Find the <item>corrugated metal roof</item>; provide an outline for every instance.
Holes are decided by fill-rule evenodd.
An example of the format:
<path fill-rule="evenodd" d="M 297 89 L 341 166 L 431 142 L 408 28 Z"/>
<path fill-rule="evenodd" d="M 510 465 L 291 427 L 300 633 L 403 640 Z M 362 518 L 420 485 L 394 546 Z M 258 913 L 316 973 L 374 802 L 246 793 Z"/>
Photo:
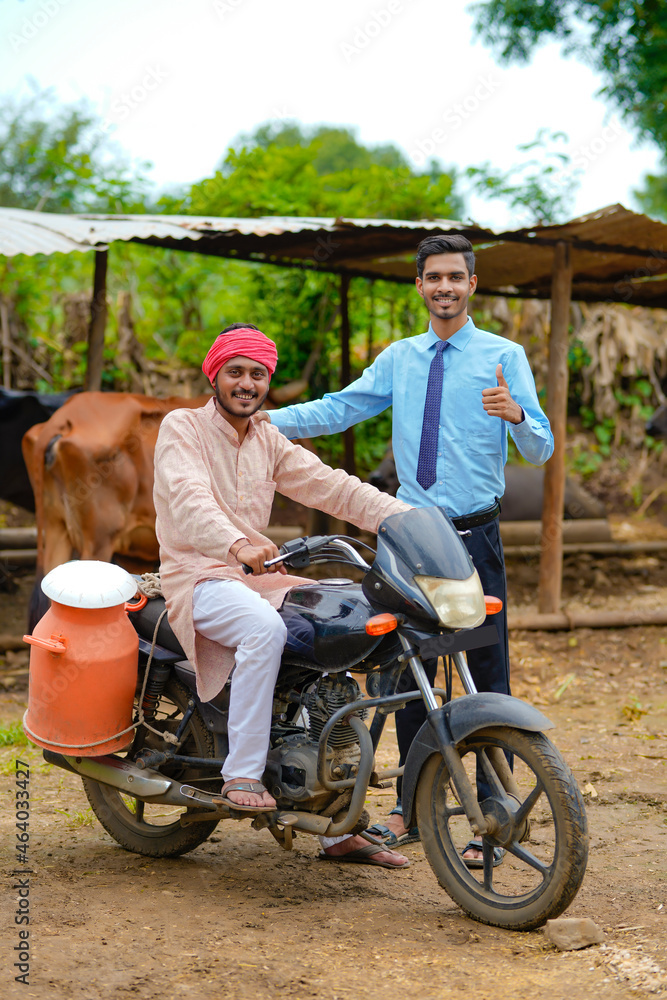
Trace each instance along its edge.
<path fill-rule="evenodd" d="M 59 252 L 66 253 L 89 249 L 75 240 L 53 229 L 35 224 L 19 216 L 19 210 L 0 209 L 0 254 L 7 256 L 22 254 L 49 254 Z M 21 213 L 20 214 L 37 215 L 40 213 Z"/>
<path fill-rule="evenodd" d="M 614 204 L 562 224 L 535 228 L 529 228 L 521 231 L 530 236 L 534 234 L 543 237 L 561 238 L 565 236 L 569 239 L 627 246 L 656 246 L 665 242 L 667 226 L 659 221 L 627 209 L 622 204 Z"/>
<path fill-rule="evenodd" d="M 511 248 L 504 242 L 483 250 L 484 271 L 480 276 L 482 285 L 493 287 L 516 286 L 522 296 L 547 297 L 550 291 L 553 244 L 559 240 L 566 240 L 571 248 L 574 277 L 573 298 L 584 298 L 584 292 L 598 295 L 602 286 L 617 299 L 622 286 L 638 294 L 650 278 L 667 274 L 667 225 L 616 205 L 559 226 L 541 227 L 503 235 L 512 242 Z M 647 294 L 656 292 L 646 287 Z"/>
<path fill-rule="evenodd" d="M 198 241 L 205 238 L 238 236 L 252 241 L 253 248 L 258 240 L 263 242 L 262 252 L 274 254 L 302 243 L 310 251 L 313 234 L 336 233 L 352 246 L 356 234 L 380 229 L 387 232 L 448 231 L 466 228 L 464 223 L 448 220 L 416 222 L 403 220 L 357 219 L 314 217 L 261 217 L 252 219 L 231 217 L 80 214 L 57 214 L 9 208 L 0 208 L 0 253 L 5 255 L 79 251 L 107 245 L 116 240 L 150 241 L 154 243 L 176 241 Z M 475 231 L 493 238 L 493 232 L 472 226 Z"/>
<path fill-rule="evenodd" d="M 587 301 L 608 300 L 667 307 L 667 225 L 616 204 L 561 225 L 540 226 L 500 232 L 456 220 L 410 221 L 406 220 L 291 217 L 232 218 L 228 217 L 81 214 L 64 215 L 0 208 L 0 253 L 6 255 L 85 251 L 121 240 L 243 260 L 413 282 L 415 274 L 414 254 L 417 243 L 429 234 L 463 233 L 476 245 L 479 292 L 537 298 L 549 298 L 554 244 L 562 239 L 571 245 L 574 274 L 572 298 Z"/>
<path fill-rule="evenodd" d="M 188 230 L 187 219 L 178 222 L 168 216 L 110 216 L 54 214 L 10 208 L 0 208 L 0 253 L 7 256 L 20 253 L 29 255 L 91 250 L 95 246 L 106 246 L 115 240 L 145 239 L 150 237 L 159 238 L 197 240 L 201 238 L 199 233 Z"/>

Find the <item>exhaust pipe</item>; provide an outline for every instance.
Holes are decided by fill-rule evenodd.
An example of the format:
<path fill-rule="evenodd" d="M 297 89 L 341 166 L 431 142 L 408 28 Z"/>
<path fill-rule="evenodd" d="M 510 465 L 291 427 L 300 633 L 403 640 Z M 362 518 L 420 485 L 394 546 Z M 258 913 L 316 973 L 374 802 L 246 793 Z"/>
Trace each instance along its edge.
<path fill-rule="evenodd" d="M 221 803 L 213 800 L 213 794 L 174 781 L 150 769 L 140 769 L 130 762 L 112 755 L 106 755 L 98 757 L 83 757 L 67 756 L 48 750 L 43 750 L 44 759 L 49 763 L 58 766 L 82 777 L 86 777 L 119 790 L 129 795 L 152 802 L 208 809 L 220 812 Z"/>

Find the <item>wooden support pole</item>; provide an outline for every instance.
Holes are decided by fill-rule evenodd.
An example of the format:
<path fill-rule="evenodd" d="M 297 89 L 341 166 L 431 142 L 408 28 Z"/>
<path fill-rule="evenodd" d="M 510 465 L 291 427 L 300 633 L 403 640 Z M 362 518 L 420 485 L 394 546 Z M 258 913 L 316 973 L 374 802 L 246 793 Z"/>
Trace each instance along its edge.
<path fill-rule="evenodd" d="M 10 528 L 0 528 L 0 549 L 5 548 L 18 549 L 36 546 L 37 536 L 37 531 L 35 527 L 12 527 Z"/>
<path fill-rule="evenodd" d="M 341 389 L 349 384 L 351 380 L 349 307 L 348 300 L 350 278 L 348 274 L 343 274 L 340 281 L 341 311 Z M 343 432 L 344 450 L 344 459 L 343 466 L 346 472 L 352 475 L 356 475 L 356 466 L 354 448 L 354 431 L 352 426 Z"/>
<path fill-rule="evenodd" d="M 508 615 L 508 627 L 510 631 L 521 630 L 571 630 L 579 628 L 593 628 L 616 629 L 622 627 L 643 627 L 651 625 L 667 626 L 667 609 L 663 608 L 640 610 L 616 610 L 612 611 L 596 610 L 565 612 L 561 611 L 549 614 L 539 614 L 531 613 Z"/>
<path fill-rule="evenodd" d="M 0 302 L 0 325 L 2 337 L 2 354 L 3 376 L 3 386 L 6 390 L 11 388 L 11 338 L 9 326 L 8 311 L 7 306 L 5 302 Z"/>
<path fill-rule="evenodd" d="M 636 555 L 653 553 L 663 555 L 667 554 L 667 541 L 663 540 L 623 543 L 614 541 L 606 542 L 563 542 L 563 555 L 580 555 L 584 553 L 597 557 L 631 557 Z M 525 560 L 539 555 L 541 550 L 540 545 L 522 544 L 503 544 L 503 550 L 506 561 L 513 558 Z"/>
<path fill-rule="evenodd" d="M 88 347 L 85 389 L 89 391 L 101 391 L 102 381 L 104 341 L 107 314 L 106 291 L 106 283 L 108 256 L 108 250 L 95 251 L 93 294 L 91 305 L 90 320 L 88 335 Z"/>
<path fill-rule="evenodd" d="M 551 328 L 549 344 L 549 361 L 547 391 L 548 413 L 554 438 L 554 453 L 545 468 L 538 606 L 540 614 L 554 614 L 560 610 L 562 588 L 563 526 L 563 512 L 565 481 L 565 450 L 568 380 L 569 317 L 571 300 L 572 269 L 569 243 L 559 241 L 554 249 L 551 298 Z"/>
<path fill-rule="evenodd" d="M 375 282 L 371 280 L 370 283 L 369 308 L 369 324 L 367 333 L 366 358 L 366 363 L 369 367 L 373 360 L 373 347 L 374 337 L 375 315 Z"/>

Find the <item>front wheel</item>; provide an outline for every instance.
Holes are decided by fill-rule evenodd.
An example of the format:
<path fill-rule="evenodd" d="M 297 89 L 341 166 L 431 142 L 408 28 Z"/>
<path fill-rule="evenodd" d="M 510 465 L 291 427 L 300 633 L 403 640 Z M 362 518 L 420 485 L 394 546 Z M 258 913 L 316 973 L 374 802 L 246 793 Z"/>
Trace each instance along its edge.
<path fill-rule="evenodd" d="M 145 802 L 121 791 L 88 778 L 82 778 L 84 789 L 91 807 L 101 824 L 119 845 L 129 851 L 151 857 L 174 857 L 189 852 L 205 841 L 216 828 L 218 820 L 202 821 L 185 826 L 180 824 L 180 815 L 187 810 L 177 806 Z M 172 677 L 167 683 L 151 724 L 154 728 L 175 733 L 186 709 L 190 695 L 184 685 Z M 199 713 L 195 711 L 188 722 L 179 751 L 180 755 L 204 758 L 214 758 L 213 740 Z M 165 776 L 189 784 L 202 784 L 209 791 L 219 791 L 222 779 L 210 770 L 182 764 L 169 764 L 160 769 Z M 134 750 L 145 744 L 158 747 L 161 743 L 160 738 L 140 728 L 128 758 L 132 759 Z"/>
<path fill-rule="evenodd" d="M 445 763 L 439 754 L 431 755 L 421 772 L 416 793 L 416 816 L 425 854 L 441 886 L 466 913 L 481 922 L 515 930 L 531 930 L 562 913 L 575 897 L 585 873 L 588 850 L 588 838 L 585 806 L 575 779 L 556 748 L 543 734 L 502 727 L 480 730 L 456 746 L 474 788 L 476 775 L 483 773 L 492 795 L 480 804 L 483 812 L 502 820 L 495 837 L 484 840 L 484 866 L 470 870 L 461 856 L 471 838 L 470 826 L 453 790 Z M 520 796 L 506 792 L 492 764 L 499 750 L 514 755 L 514 776 Z M 503 860 L 496 868 L 492 865 L 494 844 L 505 849 Z"/>

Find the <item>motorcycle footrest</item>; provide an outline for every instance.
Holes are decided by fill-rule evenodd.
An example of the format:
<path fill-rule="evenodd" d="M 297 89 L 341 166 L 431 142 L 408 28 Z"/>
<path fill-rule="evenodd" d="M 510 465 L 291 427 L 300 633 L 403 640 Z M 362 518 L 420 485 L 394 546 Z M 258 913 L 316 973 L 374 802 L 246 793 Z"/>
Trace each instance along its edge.
<path fill-rule="evenodd" d="M 226 804 L 222 802 L 219 793 L 209 792 L 187 785 L 181 785 L 179 789 L 180 793 L 192 802 L 192 806 L 218 811 L 225 808 Z"/>

